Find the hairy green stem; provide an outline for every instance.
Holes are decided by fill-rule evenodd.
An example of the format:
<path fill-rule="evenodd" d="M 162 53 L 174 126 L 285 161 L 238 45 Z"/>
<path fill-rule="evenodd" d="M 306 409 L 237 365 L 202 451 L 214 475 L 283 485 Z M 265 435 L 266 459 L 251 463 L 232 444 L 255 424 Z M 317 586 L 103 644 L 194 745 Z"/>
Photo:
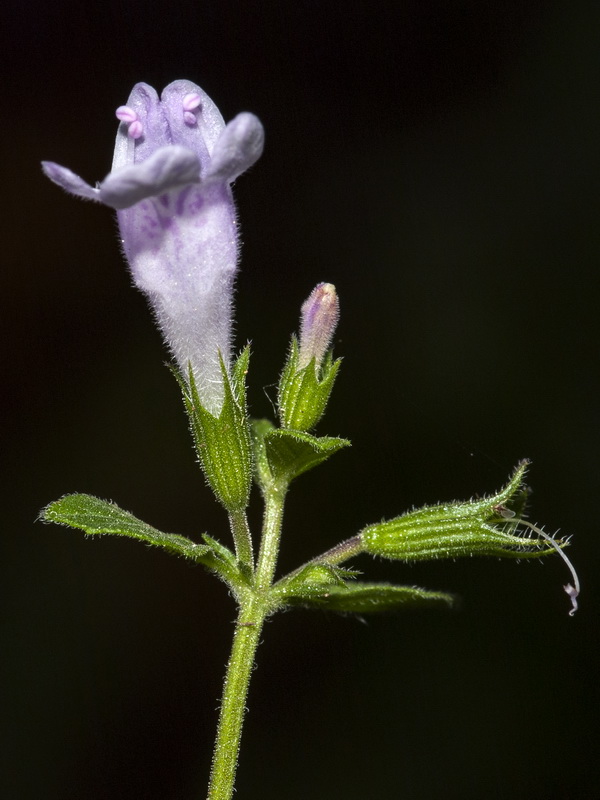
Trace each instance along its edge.
<path fill-rule="evenodd" d="M 265 612 L 260 603 L 251 600 L 245 607 L 241 607 L 236 625 L 231 654 L 227 669 L 208 793 L 208 800 L 230 800 L 233 793 L 248 687 L 264 619 Z"/>
<path fill-rule="evenodd" d="M 245 510 L 229 513 L 229 522 L 235 545 L 236 554 L 239 561 L 253 568 L 254 564 L 252 541 Z"/>
<path fill-rule="evenodd" d="M 307 563 L 326 563 L 332 565 L 338 565 L 363 552 L 363 547 L 360 535 L 355 536 L 340 543 L 324 553 Z"/>
<path fill-rule="evenodd" d="M 263 524 L 263 532 L 256 572 L 256 587 L 260 590 L 265 591 L 271 587 L 276 566 L 279 549 L 285 496 L 288 486 L 272 487 L 265 495 L 265 510 Z"/>
<path fill-rule="evenodd" d="M 270 591 L 277 562 L 282 521 L 285 490 L 281 488 L 272 490 L 265 495 L 265 510 L 260 553 L 253 587 L 248 587 L 240 599 L 240 609 L 235 631 L 230 659 L 227 667 L 207 800 L 231 800 L 233 792 L 249 683 L 264 621 L 271 609 L 272 600 Z M 235 522 L 232 517 L 231 524 L 242 525 L 239 517 Z M 243 555 L 236 539 L 239 559 Z"/>

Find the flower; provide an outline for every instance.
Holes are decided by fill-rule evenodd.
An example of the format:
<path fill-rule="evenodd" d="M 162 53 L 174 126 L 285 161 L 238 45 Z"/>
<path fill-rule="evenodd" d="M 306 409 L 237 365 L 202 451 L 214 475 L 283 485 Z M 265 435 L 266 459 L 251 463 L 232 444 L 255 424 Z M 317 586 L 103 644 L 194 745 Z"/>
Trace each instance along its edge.
<path fill-rule="evenodd" d="M 209 412 L 218 415 L 224 399 L 220 358 L 229 368 L 233 282 L 237 271 L 238 237 L 235 210 L 230 184 L 259 158 L 263 150 L 264 132 L 260 121 L 251 113 L 241 113 L 226 125 L 215 104 L 197 85 L 181 79 L 168 85 L 159 97 L 153 87 L 139 82 L 131 92 L 126 106 L 119 107 L 115 114 L 120 121 L 111 173 L 94 188 L 68 169 L 52 162 L 42 162 L 46 176 L 72 194 L 116 208 L 123 249 L 136 284 L 147 296 L 164 337 L 184 376 L 191 365 L 201 401 Z"/>

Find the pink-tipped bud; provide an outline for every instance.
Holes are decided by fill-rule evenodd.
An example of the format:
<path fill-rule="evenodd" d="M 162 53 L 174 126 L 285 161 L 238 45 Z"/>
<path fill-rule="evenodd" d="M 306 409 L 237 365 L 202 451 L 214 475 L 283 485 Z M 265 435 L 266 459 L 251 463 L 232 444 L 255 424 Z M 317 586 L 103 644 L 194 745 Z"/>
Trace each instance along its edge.
<path fill-rule="evenodd" d="M 339 318 L 339 301 L 334 285 L 327 283 L 319 283 L 302 306 L 298 365 L 300 369 L 305 368 L 314 358 L 316 368 L 320 366 L 333 337 Z"/>

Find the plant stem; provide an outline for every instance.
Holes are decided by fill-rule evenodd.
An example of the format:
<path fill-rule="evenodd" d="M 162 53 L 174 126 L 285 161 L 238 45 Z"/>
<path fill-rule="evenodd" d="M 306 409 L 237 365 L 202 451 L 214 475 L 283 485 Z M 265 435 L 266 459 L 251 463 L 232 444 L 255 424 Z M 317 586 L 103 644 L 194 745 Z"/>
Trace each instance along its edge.
<path fill-rule="evenodd" d="M 325 563 L 333 565 L 340 564 L 360 554 L 363 550 L 361 538 L 357 535 L 340 543 L 321 555 L 313 559 L 309 563 Z"/>
<path fill-rule="evenodd" d="M 264 591 L 271 587 L 276 566 L 279 549 L 284 504 L 287 486 L 273 486 L 265 495 L 265 510 L 263 524 L 263 531 L 256 572 L 256 588 Z"/>
<path fill-rule="evenodd" d="M 230 528 L 233 536 L 237 558 L 242 562 L 252 568 L 254 567 L 252 540 L 247 520 L 246 512 L 243 509 L 239 511 L 230 513 L 229 518 Z"/>
<path fill-rule="evenodd" d="M 252 600 L 245 606 L 241 607 L 236 625 L 231 654 L 227 669 L 208 793 L 208 800 L 230 800 L 233 793 L 248 687 L 265 615 L 265 609 L 258 603 Z"/>
<path fill-rule="evenodd" d="M 285 487 L 274 488 L 265 495 L 265 510 L 260 553 L 253 587 L 248 587 L 240 601 L 240 609 L 236 625 L 231 654 L 226 673 L 207 800 L 231 800 L 233 791 L 249 683 L 264 621 L 271 610 L 272 601 L 270 592 L 278 554 L 285 493 Z M 232 530 L 241 520 L 231 518 Z M 247 531 L 245 514 L 243 520 Z"/>

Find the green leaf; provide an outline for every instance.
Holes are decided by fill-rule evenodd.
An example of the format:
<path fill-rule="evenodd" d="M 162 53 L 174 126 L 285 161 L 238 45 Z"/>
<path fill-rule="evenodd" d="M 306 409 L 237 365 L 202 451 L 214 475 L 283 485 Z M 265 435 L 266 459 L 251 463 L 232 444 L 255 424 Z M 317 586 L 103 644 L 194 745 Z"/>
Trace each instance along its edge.
<path fill-rule="evenodd" d="M 351 444 L 348 440 L 335 437 L 316 437 L 304 432 L 275 428 L 268 420 L 255 420 L 253 424 L 255 455 L 259 485 L 264 486 L 271 482 L 287 484 L 296 477 L 322 463 L 335 453 Z"/>
<path fill-rule="evenodd" d="M 141 540 L 151 545 L 160 547 L 174 554 L 202 563 L 206 563 L 206 557 L 212 553 L 211 546 L 196 544 L 184 536 L 165 533 L 149 525 L 110 501 L 106 501 L 87 494 L 71 494 L 63 497 L 47 506 L 40 514 L 40 519 L 46 522 L 52 522 L 82 530 L 88 535 L 117 535 Z"/>
<path fill-rule="evenodd" d="M 248 370 L 249 348 L 245 348 L 235 363 L 230 376 L 221 360 L 224 388 L 224 403 L 218 418 L 202 407 L 191 368 L 186 382 L 179 374 L 175 373 L 181 388 L 199 460 L 208 482 L 217 498 L 230 513 L 239 512 L 247 507 L 252 477 L 252 453 L 246 407 L 245 376 Z"/>
<path fill-rule="evenodd" d="M 81 530 L 90 535 L 114 535 L 128 537 L 142 541 L 150 545 L 160 547 L 168 552 L 202 564 L 220 575 L 236 593 L 245 581 L 236 564 L 235 556 L 227 548 L 204 534 L 205 544 L 197 544 L 186 537 L 176 534 L 165 533 L 149 525 L 110 501 L 106 501 L 87 494 L 71 494 L 63 497 L 44 508 L 40 514 L 41 521 L 55 523 Z"/>
<path fill-rule="evenodd" d="M 517 558 L 538 557 L 551 553 L 542 539 L 514 534 L 520 521 L 515 515 L 522 512 L 526 490 L 523 481 L 528 462 L 522 462 L 516 469 L 509 483 L 497 495 L 468 502 L 456 502 L 424 507 L 391 520 L 368 526 L 360 532 L 360 539 L 364 551 L 374 555 L 406 562 L 479 555 Z"/>
<path fill-rule="evenodd" d="M 305 367 L 299 370 L 299 348 L 296 338 L 292 337 L 290 352 L 282 373 L 278 390 L 279 415 L 282 427 L 299 431 L 308 431 L 315 426 L 324 413 L 341 363 L 341 359 L 333 360 L 331 352 L 327 354 L 322 365 L 317 367 L 314 359 Z"/>
<path fill-rule="evenodd" d="M 319 608 L 334 611 L 360 614 L 381 612 L 417 606 L 435 605 L 441 603 L 452 606 L 455 597 L 446 593 L 428 591 L 417 588 L 384 583 L 370 583 L 344 579 L 354 574 L 340 568 L 325 564 L 309 564 L 288 581 L 283 580 L 276 587 L 278 598 L 283 605 Z"/>

